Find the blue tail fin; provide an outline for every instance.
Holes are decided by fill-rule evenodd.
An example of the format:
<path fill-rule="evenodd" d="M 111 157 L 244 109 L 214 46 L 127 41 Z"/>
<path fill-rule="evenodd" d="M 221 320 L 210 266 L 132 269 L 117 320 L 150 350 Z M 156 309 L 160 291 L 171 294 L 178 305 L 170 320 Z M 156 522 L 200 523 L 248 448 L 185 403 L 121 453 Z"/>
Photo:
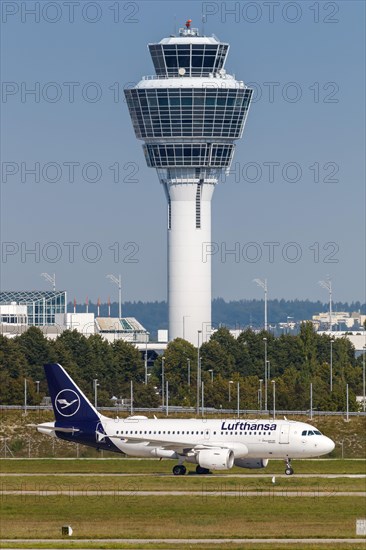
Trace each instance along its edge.
<path fill-rule="evenodd" d="M 61 365 L 57 364 L 46 364 L 44 367 L 49 389 L 56 421 L 70 423 L 90 421 L 98 421 L 101 416 L 79 388 L 74 382 Z"/>

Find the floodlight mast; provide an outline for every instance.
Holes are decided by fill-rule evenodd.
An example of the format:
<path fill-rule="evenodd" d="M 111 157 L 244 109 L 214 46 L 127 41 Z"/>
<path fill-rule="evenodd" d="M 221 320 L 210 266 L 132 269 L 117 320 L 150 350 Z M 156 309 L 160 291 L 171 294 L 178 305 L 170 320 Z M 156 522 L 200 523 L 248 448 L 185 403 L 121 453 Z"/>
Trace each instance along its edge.
<path fill-rule="evenodd" d="M 46 280 L 52 284 L 53 290 L 54 292 L 56 289 L 56 277 L 54 272 L 53 276 L 52 276 L 47 273 L 41 273 L 41 277 L 42 277 Z"/>
<path fill-rule="evenodd" d="M 327 280 L 322 280 L 318 282 L 319 285 L 329 291 L 329 329 L 331 333 L 332 331 L 332 281 L 329 276 L 328 276 Z"/>
<path fill-rule="evenodd" d="M 267 289 L 268 291 L 267 284 L 267 280 L 266 278 L 262 280 L 262 279 L 257 278 L 252 281 L 254 282 L 259 286 L 264 289 L 264 329 L 266 332 L 268 327 L 267 316 Z"/>
<path fill-rule="evenodd" d="M 148 166 L 156 169 L 167 200 L 169 341 L 181 337 L 196 345 L 197 331 L 202 330 L 202 344 L 211 333 L 211 260 L 214 248 L 211 237 L 211 201 L 216 185 L 231 166 L 235 147 L 235 141 L 241 138 L 250 104 L 252 92 L 245 84 L 226 72 L 224 68 L 230 44 L 219 41 L 216 37 L 203 36 L 191 25 L 192 21 L 188 19 L 185 26 L 179 29 L 178 36 L 170 36 L 148 46 L 157 75 L 145 77 L 134 87 L 124 91 L 136 137 L 144 141 L 144 152 Z"/>
<path fill-rule="evenodd" d="M 112 274 L 108 274 L 106 277 L 110 279 L 112 282 L 118 286 L 119 296 L 119 319 L 123 318 L 122 317 L 122 305 L 121 286 L 121 274 L 119 274 L 118 278 Z"/>

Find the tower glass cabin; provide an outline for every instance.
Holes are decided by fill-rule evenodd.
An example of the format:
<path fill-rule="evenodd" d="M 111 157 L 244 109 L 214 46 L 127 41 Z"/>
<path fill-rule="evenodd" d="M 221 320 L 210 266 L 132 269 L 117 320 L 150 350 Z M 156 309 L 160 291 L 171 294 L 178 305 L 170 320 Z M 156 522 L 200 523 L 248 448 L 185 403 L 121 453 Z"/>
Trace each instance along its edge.
<path fill-rule="evenodd" d="M 156 168 L 167 198 L 168 208 L 167 222 L 168 230 L 168 278 L 169 340 L 180 337 L 197 344 L 198 331 L 202 331 L 203 342 L 209 337 L 211 330 L 211 258 L 209 254 L 211 243 L 211 201 L 214 189 L 222 173 L 230 168 L 235 148 L 234 141 L 241 138 L 253 91 L 225 71 L 225 64 L 230 45 L 221 42 L 215 37 L 200 36 L 198 30 L 191 28 L 189 20 L 184 28 L 180 29 L 179 36 L 166 38 L 157 44 L 149 44 L 149 49 L 156 72 L 155 76 L 143 78 L 134 88 L 124 90 L 136 137 L 144 141 L 144 152 L 148 166 Z"/>

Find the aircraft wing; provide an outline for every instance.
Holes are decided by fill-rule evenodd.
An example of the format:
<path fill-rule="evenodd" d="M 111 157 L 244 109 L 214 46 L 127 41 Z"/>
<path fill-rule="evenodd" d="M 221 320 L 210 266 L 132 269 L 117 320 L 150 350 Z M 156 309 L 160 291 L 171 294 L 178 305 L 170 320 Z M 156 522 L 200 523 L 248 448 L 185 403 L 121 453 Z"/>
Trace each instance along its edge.
<path fill-rule="evenodd" d="M 240 456 L 245 456 L 248 451 L 247 447 L 243 444 L 235 443 L 230 444 L 217 442 L 212 443 L 208 440 L 201 441 L 197 443 L 192 443 L 192 441 L 178 441 L 180 442 L 165 439 L 163 440 L 155 439 L 157 440 L 147 439 L 146 437 L 135 435 L 129 435 L 125 437 L 116 435 L 107 436 L 107 434 L 103 436 L 112 439 L 118 439 L 126 443 L 141 443 L 146 442 L 146 446 L 157 447 L 178 452 L 176 453 L 185 455 L 191 452 L 213 448 L 226 448 L 234 451 L 236 450 L 240 451 Z"/>

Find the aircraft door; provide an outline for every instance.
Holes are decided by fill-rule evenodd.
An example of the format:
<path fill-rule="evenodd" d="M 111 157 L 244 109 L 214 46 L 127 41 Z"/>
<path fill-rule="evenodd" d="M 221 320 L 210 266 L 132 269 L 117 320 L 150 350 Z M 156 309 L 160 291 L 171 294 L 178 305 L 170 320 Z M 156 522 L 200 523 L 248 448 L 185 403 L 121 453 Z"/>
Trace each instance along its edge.
<path fill-rule="evenodd" d="M 284 444 L 288 444 L 289 442 L 289 436 L 290 428 L 290 424 L 281 424 L 280 426 L 280 430 L 279 443 Z"/>

